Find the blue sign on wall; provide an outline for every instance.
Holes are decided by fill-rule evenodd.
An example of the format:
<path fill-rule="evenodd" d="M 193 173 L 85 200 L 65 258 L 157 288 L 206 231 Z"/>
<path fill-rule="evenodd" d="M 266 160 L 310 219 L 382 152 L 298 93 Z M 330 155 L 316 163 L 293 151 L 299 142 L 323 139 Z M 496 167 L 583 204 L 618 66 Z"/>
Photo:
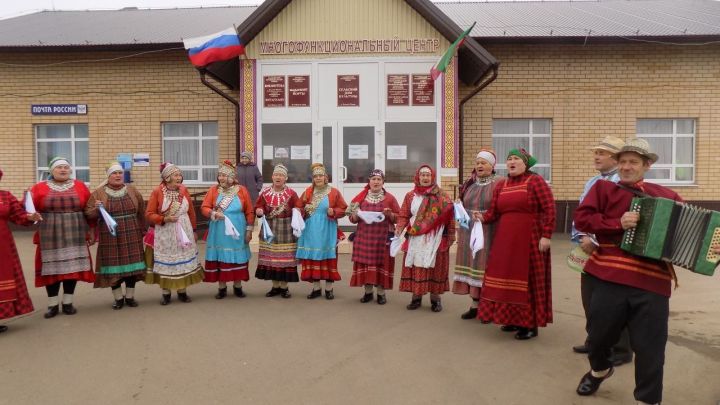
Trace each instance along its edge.
<path fill-rule="evenodd" d="M 31 106 L 31 115 L 87 115 L 87 104 L 35 104 Z"/>

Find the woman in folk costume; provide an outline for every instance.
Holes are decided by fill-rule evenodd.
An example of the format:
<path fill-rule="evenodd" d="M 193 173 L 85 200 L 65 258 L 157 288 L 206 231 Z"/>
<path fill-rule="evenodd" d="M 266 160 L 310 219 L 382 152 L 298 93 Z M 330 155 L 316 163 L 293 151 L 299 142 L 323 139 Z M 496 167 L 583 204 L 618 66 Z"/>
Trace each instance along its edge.
<path fill-rule="evenodd" d="M 338 219 L 344 216 L 347 205 L 339 191 L 328 184 L 328 179 L 325 168 L 321 163 L 313 163 L 311 167 L 313 178 L 313 184 L 305 190 L 297 202 L 295 207 L 301 210 L 305 220 L 305 228 L 298 240 L 296 256 L 302 265 L 301 280 L 313 283 L 313 290 L 306 298 L 311 299 L 319 297 L 322 291 L 320 281 L 325 280 L 325 297 L 329 300 L 334 299 L 333 282 L 341 279 L 337 266 Z"/>
<path fill-rule="evenodd" d="M 42 221 L 42 216 L 38 213 L 28 213 L 17 199 L 8 191 L 0 190 L 0 240 L 5 242 L 0 244 L 0 257 L 4 259 L 0 261 L 0 319 L 6 319 L 32 312 L 34 308 L 29 296 L 25 281 L 21 264 L 13 237 L 7 222 L 28 226 L 37 221 Z M 0 324 L 0 333 L 7 331 L 8 327 Z M 4 173 L 0 168 L 0 181 Z"/>
<path fill-rule="evenodd" d="M 442 309 L 440 295 L 449 290 L 448 274 L 449 270 L 449 248 L 455 240 L 455 227 L 453 203 L 444 191 L 436 183 L 436 174 L 429 165 L 423 165 L 418 168 L 414 179 L 415 189 L 406 194 L 399 214 L 395 232 L 398 236 L 406 229 L 406 240 L 403 247 L 405 252 L 404 263 L 401 276 L 400 291 L 412 292 L 412 300 L 406 309 L 415 310 L 420 307 L 423 295 L 430 293 L 431 310 L 439 313 Z"/>
<path fill-rule="evenodd" d="M 480 217 L 484 224 L 497 222 L 486 270 L 477 317 L 483 321 L 504 325 L 501 329 L 507 332 L 516 332 L 515 339 L 525 340 L 538 336 L 538 326 L 543 327 L 552 322 L 552 310 L 550 252 L 551 238 L 555 225 L 555 209 L 553 195 L 546 181 L 539 175 L 529 170 L 537 160 L 523 149 L 514 149 L 509 152 L 506 163 L 509 176 L 495 187 L 490 208 Z"/>
<path fill-rule="evenodd" d="M 392 235 L 394 230 L 394 224 L 400 209 L 399 205 L 395 197 L 384 189 L 385 176 L 382 170 L 376 169 L 370 172 L 367 185 L 352 201 L 346 212 L 351 222 L 358 225 L 354 236 L 352 257 L 353 265 L 353 272 L 350 285 L 355 287 L 364 286 L 365 292 L 360 301 L 365 304 L 373 299 L 373 287 L 377 288 L 377 303 L 381 305 L 386 304 L 385 289 L 392 289 L 395 260 L 390 256 L 388 234 Z M 368 218 L 369 224 L 360 215 L 382 213 L 383 217 Z"/>
<path fill-rule="evenodd" d="M 484 245 L 482 249 L 474 253 L 470 245 L 471 233 L 473 224 L 469 223 L 469 230 L 461 226 L 457 230 L 458 242 L 453 280 L 452 293 L 460 295 L 470 295 L 472 301 L 470 309 L 461 315 L 461 319 L 476 319 L 487 258 L 491 244 L 494 225 L 490 224 L 483 224 Z M 498 183 L 499 177 L 495 175 L 496 154 L 490 149 L 482 149 L 476 157 L 476 166 L 470 177 L 460 188 L 459 199 L 468 213 L 476 221 L 480 220 L 480 216 L 489 208 L 494 189 Z"/>
<path fill-rule="evenodd" d="M 227 294 L 227 282 L 233 282 L 233 289 L 234 295 L 241 298 L 245 297 L 241 282 L 249 280 L 248 264 L 251 254 L 249 246 L 255 219 L 252 202 L 246 188 L 236 182 L 235 169 L 231 162 L 225 160 L 219 165 L 217 180 L 218 184 L 211 187 L 205 197 L 201 208 L 202 214 L 210 219 L 209 229 L 207 234 L 204 278 L 205 282 L 219 283 L 216 299 L 224 299 Z"/>
<path fill-rule="evenodd" d="M 103 288 L 110 287 L 114 298 L 113 309 L 118 310 L 126 306 L 137 307 L 138 303 L 133 299 L 136 281 L 144 280 L 146 271 L 143 247 L 143 232 L 145 228 L 145 202 L 141 194 L 133 186 L 124 184 L 124 170 L 118 162 L 112 162 L 106 172 L 107 180 L 93 192 L 84 210 L 88 218 L 97 219 L 102 222 L 99 226 L 99 242 L 96 260 L 96 275 L 95 288 Z M 101 206 L 117 224 L 113 236 L 100 212 Z M 125 282 L 125 294 L 120 285 Z"/>
<path fill-rule="evenodd" d="M 72 170 L 69 161 L 62 157 L 55 157 L 49 164 L 51 178 L 36 184 L 30 190 L 35 208 L 41 213 L 44 219 L 32 241 L 37 245 L 35 263 L 35 287 L 46 287 L 49 302 L 47 312 L 43 315 L 47 319 L 55 317 L 59 311 L 59 294 L 61 283 L 63 288 L 62 313 L 73 316 L 77 311 L 73 304 L 73 296 L 77 281 L 95 282 L 90 253 L 88 246 L 95 243 L 95 221 L 86 219 L 84 210 L 91 193 L 84 183 L 70 178 Z"/>
<path fill-rule="evenodd" d="M 192 302 L 186 291 L 188 286 L 201 282 L 203 278 L 203 269 L 198 260 L 198 252 L 194 232 L 196 225 L 196 218 L 194 208 L 189 194 L 186 188 L 180 184 L 182 180 L 182 174 L 179 168 L 171 163 L 166 162 L 161 165 L 160 169 L 162 181 L 160 185 L 153 190 L 146 209 L 146 219 L 154 225 L 153 258 L 151 266 L 149 266 L 145 281 L 148 284 L 158 284 L 162 290 L 162 306 L 171 303 L 171 290 L 177 290 L 178 299 L 182 302 Z"/>
<path fill-rule="evenodd" d="M 288 282 L 298 282 L 296 251 L 297 247 L 297 239 L 293 234 L 291 225 L 292 211 L 298 200 L 296 192 L 287 186 L 288 170 L 284 165 L 279 164 L 274 167 L 272 178 L 272 185 L 262 190 L 255 205 L 257 217 L 264 217 L 268 224 L 273 235 L 272 239 L 266 239 L 261 228 L 260 234 L 258 262 L 255 277 L 264 280 L 272 280 L 272 287 L 265 297 L 273 297 L 279 295 L 283 298 L 291 298 Z"/>

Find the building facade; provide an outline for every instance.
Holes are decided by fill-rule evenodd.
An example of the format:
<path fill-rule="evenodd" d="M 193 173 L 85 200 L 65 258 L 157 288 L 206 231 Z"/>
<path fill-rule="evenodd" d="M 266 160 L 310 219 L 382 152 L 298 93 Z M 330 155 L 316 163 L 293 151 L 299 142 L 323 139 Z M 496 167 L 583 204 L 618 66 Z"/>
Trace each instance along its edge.
<path fill-rule="evenodd" d="M 113 35 L 111 23 L 104 32 L 108 40 L 81 44 L 78 39 L 45 46 L 46 38 L 7 38 L 0 42 L 0 140 L 0 165 L 5 171 L 2 187 L 18 194 L 45 175 L 48 158 L 58 154 L 72 158 L 76 176 L 93 186 L 103 180 L 106 162 L 120 158 L 132 163 L 132 180 L 146 196 L 159 181 L 158 164 L 169 159 L 183 167 L 187 187 L 200 194 L 214 183 L 219 159 L 235 159 L 239 151 L 251 151 L 268 181 L 272 165 L 282 162 L 290 167 L 290 183 L 298 189 L 309 183 L 309 163 L 324 162 L 334 183 L 350 199 L 364 186 L 369 169 L 382 168 L 388 174 L 387 189 L 399 195 L 410 188 L 415 168 L 422 162 L 438 167 L 439 179 L 449 191 L 470 173 L 478 148 L 493 145 L 502 161 L 508 149 L 523 146 L 539 159 L 536 169 L 551 184 L 558 204 L 558 230 L 565 230 L 583 184 L 593 173 L 589 147 L 607 134 L 625 138 L 639 136 L 648 139 L 661 157 L 651 172 L 652 180 L 671 186 L 688 200 L 717 208 L 720 196 L 714 184 L 720 152 L 720 44 L 711 36 L 643 39 L 615 36 L 592 38 L 570 35 L 554 38 L 533 33 L 512 37 L 476 32 L 440 79 L 432 81 L 429 70 L 469 22 L 459 17 L 455 4 L 442 8 L 425 1 L 381 0 L 269 0 L 258 7 L 235 7 L 202 17 L 217 24 L 236 23 L 248 53 L 231 72 L 208 70 L 206 78 L 229 98 L 225 99 L 205 85 L 179 45 L 181 35 L 169 40 L 152 31 L 134 43 L 128 38 L 145 35 L 142 31 Z M 176 25 L 180 16 L 207 14 L 208 9 L 91 11 L 120 25 L 129 20 L 158 19 L 157 31 Z M 23 26 L 83 17 L 61 12 L 45 12 L 0 22 L 0 32 Z M 467 3 L 464 13 L 484 11 L 482 3 Z M 221 25 L 210 31 L 201 26 L 193 36 L 218 31 Z"/>

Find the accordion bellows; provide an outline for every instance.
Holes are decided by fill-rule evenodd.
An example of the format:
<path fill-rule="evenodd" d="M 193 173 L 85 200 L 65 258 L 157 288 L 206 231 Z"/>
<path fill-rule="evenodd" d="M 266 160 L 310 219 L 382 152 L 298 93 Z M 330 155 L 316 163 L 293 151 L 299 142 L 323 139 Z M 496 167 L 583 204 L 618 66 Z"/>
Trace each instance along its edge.
<path fill-rule="evenodd" d="M 640 218 L 637 227 L 625 230 L 620 248 L 630 253 L 644 257 L 663 260 L 700 274 L 712 275 L 720 260 L 720 256 L 711 251 L 710 247 L 715 244 L 720 244 L 720 212 L 713 211 L 663 198 L 646 197 L 640 198 L 636 197 L 631 202 L 630 211 L 639 212 Z"/>

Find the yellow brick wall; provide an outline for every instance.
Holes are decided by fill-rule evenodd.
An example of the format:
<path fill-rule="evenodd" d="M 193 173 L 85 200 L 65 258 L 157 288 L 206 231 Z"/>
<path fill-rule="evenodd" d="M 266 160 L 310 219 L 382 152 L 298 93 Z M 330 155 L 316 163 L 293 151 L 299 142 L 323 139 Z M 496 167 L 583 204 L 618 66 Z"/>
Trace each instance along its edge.
<path fill-rule="evenodd" d="M 131 53 L 101 52 L 88 53 L 60 52 L 0 54 L 0 158 L 0 165 L 5 172 L 0 188 L 9 190 L 18 195 L 35 181 L 35 147 L 33 125 L 56 123 L 88 123 L 92 188 L 104 178 L 104 167 L 121 152 L 149 152 L 151 161 L 150 167 L 135 167 L 132 172 L 134 183 L 147 199 L 151 190 L 159 181 L 158 167 L 162 160 L 161 123 L 165 121 L 218 121 L 219 159 L 235 159 L 234 132 L 234 108 L 230 103 L 204 86 L 182 50 L 174 50 L 112 61 L 71 63 L 49 66 L 38 65 L 71 61 L 114 58 Z M 30 112 L 31 104 L 76 104 L 88 104 L 88 116 L 33 116 Z M 29 65 L 34 66 L 9 66 L 8 64 Z M 202 187 L 194 191 L 206 190 Z"/>
<path fill-rule="evenodd" d="M 557 200 L 574 200 L 578 198 L 587 179 L 594 175 L 589 147 L 608 134 L 628 138 L 635 136 L 635 127 L 637 118 L 696 118 L 696 161 L 695 186 L 672 187 L 685 198 L 693 200 L 720 200 L 718 177 L 720 173 L 720 45 L 698 46 L 677 46 L 640 43 L 623 43 L 585 46 L 552 44 L 542 45 L 495 44 L 485 46 L 501 63 L 498 79 L 465 105 L 464 178 L 470 173 L 479 147 L 492 145 L 492 119 L 497 118 L 552 118 L 552 187 Z M 459 91 L 462 98 L 471 90 L 463 85 Z M 499 157 L 500 165 L 505 157 Z"/>

